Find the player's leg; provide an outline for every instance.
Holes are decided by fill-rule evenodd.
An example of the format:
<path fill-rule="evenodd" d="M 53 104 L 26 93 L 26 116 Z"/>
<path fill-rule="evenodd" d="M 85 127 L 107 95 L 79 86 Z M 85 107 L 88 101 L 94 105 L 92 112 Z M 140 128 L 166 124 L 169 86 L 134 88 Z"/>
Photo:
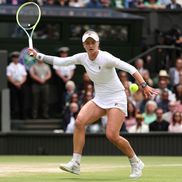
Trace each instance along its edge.
<path fill-rule="evenodd" d="M 140 177 L 142 174 L 142 170 L 144 166 L 144 165 L 138 157 L 136 156 L 134 151 L 128 141 L 120 135 L 120 129 L 124 121 L 125 115 L 121 110 L 116 108 L 112 108 L 107 110 L 107 118 L 108 118 L 106 130 L 106 135 L 110 142 L 111 142 L 127 156 L 128 156 L 129 159 L 131 164 L 132 169 L 130 177 L 135 178 Z"/>
<path fill-rule="evenodd" d="M 126 155 L 130 158 L 133 157 L 134 153 L 134 152 L 128 141 L 124 138 L 120 136 L 120 129 L 124 120 L 125 116 L 124 112 L 120 112 L 122 111 L 116 108 L 112 108 L 114 109 L 108 109 L 107 112 L 107 117 L 108 119 L 106 129 L 106 136 L 109 140 L 111 142 L 118 148 Z"/>
<path fill-rule="evenodd" d="M 85 127 L 90 124 L 91 124 L 96 121 L 102 116 L 105 114 L 105 110 L 96 105 L 94 102 L 90 101 L 84 105 L 80 111 L 77 117 L 75 125 L 74 136 L 73 142 L 74 144 L 74 153 L 77 153 L 82 154 L 83 146 L 84 148 L 85 138 Z"/>
<path fill-rule="evenodd" d="M 90 124 L 96 121 L 102 116 L 105 114 L 105 110 L 96 105 L 94 102 L 90 101 L 84 105 L 80 111 L 77 117 L 75 125 L 73 141 L 74 146 L 73 157 L 71 161 L 69 163 L 60 165 L 60 168 L 66 171 L 71 172 L 75 174 L 79 174 L 80 172 L 80 164 L 82 151 L 85 143 L 85 127 Z"/>

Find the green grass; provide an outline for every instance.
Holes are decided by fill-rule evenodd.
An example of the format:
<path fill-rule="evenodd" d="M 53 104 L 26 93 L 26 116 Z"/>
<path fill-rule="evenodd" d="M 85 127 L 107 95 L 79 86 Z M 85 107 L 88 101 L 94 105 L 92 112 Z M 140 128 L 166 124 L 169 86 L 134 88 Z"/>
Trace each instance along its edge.
<path fill-rule="evenodd" d="M 84 156 L 82 159 L 81 171 L 82 169 L 81 175 L 76 175 L 63 172 L 58 168 L 60 162 L 63 163 L 68 161 L 71 157 L 57 156 L 0 156 L 0 182 L 64 182 L 123 182 L 134 181 L 131 179 L 129 179 L 130 168 L 129 163 L 126 157 L 120 157 L 102 156 L 92 157 Z M 143 176 L 136 181 L 143 182 L 182 182 L 182 157 L 141 157 L 145 164 L 145 168 L 143 174 Z"/>

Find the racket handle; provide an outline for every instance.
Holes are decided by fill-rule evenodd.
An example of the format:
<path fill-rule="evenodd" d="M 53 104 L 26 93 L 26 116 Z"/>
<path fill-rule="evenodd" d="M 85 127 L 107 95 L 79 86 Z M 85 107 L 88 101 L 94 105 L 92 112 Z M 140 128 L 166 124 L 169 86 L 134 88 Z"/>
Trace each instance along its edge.
<path fill-rule="evenodd" d="M 28 40 L 29 42 L 29 48 L 32 49 L 33 49 L 33 45 L 32 38 L 30 36 Z M 30 53 L 30 56 L 33 56 L 33 53 Z"/>

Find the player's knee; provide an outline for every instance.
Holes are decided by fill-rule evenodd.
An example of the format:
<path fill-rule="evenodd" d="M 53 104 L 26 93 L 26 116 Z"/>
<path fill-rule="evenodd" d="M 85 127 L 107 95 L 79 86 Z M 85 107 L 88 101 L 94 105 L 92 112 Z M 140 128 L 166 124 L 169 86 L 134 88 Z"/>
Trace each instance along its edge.
<path fill-rule="evenodd" d="M 107 131 L 106 132 L 106 136 L 109 141 L 113 143 L 117 143 L 117 142 L 119 139 L 119 134 L 118 134 L 114 131 L 109 130 Z"/>
<path fill-rule="evenodd" d="M 75 126 L 76 128 L 80 128 L 80 129 L 85 127 L 83 120 L 83 118 L 78 115 L 75 122 Z"/>

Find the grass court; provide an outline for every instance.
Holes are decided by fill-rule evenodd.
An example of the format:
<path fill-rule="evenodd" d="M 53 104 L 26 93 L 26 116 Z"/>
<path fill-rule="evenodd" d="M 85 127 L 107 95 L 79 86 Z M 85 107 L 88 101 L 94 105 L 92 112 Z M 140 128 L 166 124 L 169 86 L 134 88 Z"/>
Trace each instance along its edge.
<path fill-rule="evenodd" d="M 130 173 L 130 168 L 129 163 L 126 157 L 121 156 L 83 156 L 81 166 L 81 175 L 77 175 L 66 173 L 59 169 L 59 164 L 68 162 L 72 156 L 0 156 L 0 182 L 129 182 L 133 180 L 128 177 Z M 143 172 L 143 176 L 136 181 L 143 182 L 182 182 L 182 157 L 140 157 L 143 161 L 145 163 L 145 167 Z"/>

